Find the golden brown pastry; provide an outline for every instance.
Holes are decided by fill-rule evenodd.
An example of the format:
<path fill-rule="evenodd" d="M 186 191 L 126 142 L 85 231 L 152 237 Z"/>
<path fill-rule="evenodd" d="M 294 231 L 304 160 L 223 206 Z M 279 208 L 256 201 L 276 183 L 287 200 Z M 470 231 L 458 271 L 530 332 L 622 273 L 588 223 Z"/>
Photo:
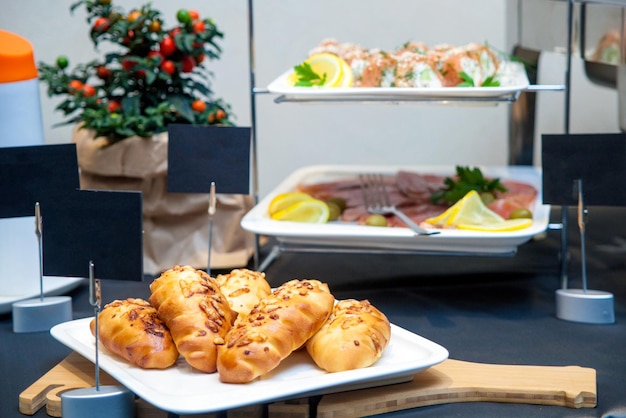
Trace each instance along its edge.
<path fill-rule="evenodd" d="M 217 346 L 224 343 L 224 338 L 235 319 L 237 314 L 230 307 L 226 299 L 221 292 L 215 280 L 205 272 L 188 266 L 174 266 L 152 282 L 150 286 L 151 294 L 149 301 L 157 310 L 159 316 L 169 328 L 177 348 L 180 353 L 191 366 L 203 372 L 212 373 L 216 371 Z"/>
<path fill-rule="evenodd" d="M 380 358 L 390 339 L 390 324 L 386 316 L 366 300 L 362 301 L 348 299 L 337 302 L 330 317 L 317 333 L 307 341 L 306 346 L 307 351 L 319 367 L 329 372 L 335 372 L 367 367 L 373 364 Z"/>
<path fill-rule="evenodd" d="M 225 344 L 218 347 L 218 359 L 217 364 L 220 380 L 226 383 L 247 383 L 275 368 L 285 358 L 292 352 L 301 346 L 320 328 L 332 311 L 334 299 L 326 284 L 316 280 L 291 280 L 273 291 L 271 295 L 264 299 L 247 315 L 240 319 L 227 335 Z"/>
<path fill-rule="evenodd" d="M 222 292 L 228 301 L 232 309 L 238 312 L 239 315 L 247 315 L 260 300 L 270 295 L 272 291 L 268 282 L 266 281 L 264 273 L 245 269 L 234 269 L 228 274 L 217 275 L 216 280 Z"/>
<path fill-rule="evenodd" d="M 136 366 L 143 368 L 149 368 L 164 369 L 174 364 L 179 356 L 169 331 L 163 322 L 158 318 L 156 310 L 145 300 L 129 298 L 125 300 L 116 300 L 106 305 L 98 316 L 99 342 L 110 351 L 120 356 Z M 90 323 L 91 332 L 95 335 L 95 317 Z"/>

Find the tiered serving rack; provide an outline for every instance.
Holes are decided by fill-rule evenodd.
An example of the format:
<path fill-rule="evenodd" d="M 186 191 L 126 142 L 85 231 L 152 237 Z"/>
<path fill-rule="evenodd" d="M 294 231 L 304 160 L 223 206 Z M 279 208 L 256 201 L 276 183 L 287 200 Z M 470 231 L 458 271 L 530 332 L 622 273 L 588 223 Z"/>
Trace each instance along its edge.
<path fill-rule="evenodd" d="M 284 94 L 277 95 L 273 101 L 278 104 L 287 103 L 308 103 L 313 102 L 320 103 L 324 102 L 335 103 L 369 103 L 374 102 L 396 104 L 418 102 L 447 105 L 457 103 L 482 105 L 515 104 L 522 94 L 549 91 L 559 91 L 564 92 L 564 133 L 568 134 L 570 130 L 570 96 L 571 86 L 572 48 L 574 33 L 574 9 L 576 3 L 594 3 L 626 5 L 626 0 L 566 0 L 567 6 L 567 58 L 563 85 L 543 85 L 531 84 L 523 91 L 516 91 L 496 97 L 473 97 L 455 96 L 437 97 L 425 96 L 417 97 L 413 96 L 401 97 L 397 95 L 380 95 L 364 97 L 344 96 L 339 95 L 333 96 L 312 97 Z M 249 58 L 251 121 L 252 185 L 255 200 L 258 204 L 258 172 L 257 149 L 258 145 L 256 125 L 257 111 L 256 96 L 262 94 L 272 94 L 268 89 L 256 87 L 254 35 L 254 0 L 248 0 Z M 549 224 L 548 229 L 559 230 L 561 234 L 561 278 L 564 287 L 567 287 L 568 273 L 567 265 L 568 261 L 568 214 L 567 207 L 563 207 L 560 223 Z M 259 261 L 259 237 L 257 237 L 256 266 L 262 270 L 284 251 L 305 252 L 323 252 L 327 249 L 313 246 L 298 246 L 276 245 L 263 262 Z M 333 247 L 333 252 L 342 251 L 347 252 L 381 252 L 390 253 L 396 251 L 390 250 L 371 250 L 345 248 L 341 250 Z M 514 164 L 521 164 L 532 165 L 532 161 L 525 161 L 516 155 L 510 155 L 508 160 Z M 420 252 L 397 251 L 399 253 L 420 254 Z M 471 255 L 459 252 L 445 255 Z M 562 0 L 551 0 L 559 2 Z"/>

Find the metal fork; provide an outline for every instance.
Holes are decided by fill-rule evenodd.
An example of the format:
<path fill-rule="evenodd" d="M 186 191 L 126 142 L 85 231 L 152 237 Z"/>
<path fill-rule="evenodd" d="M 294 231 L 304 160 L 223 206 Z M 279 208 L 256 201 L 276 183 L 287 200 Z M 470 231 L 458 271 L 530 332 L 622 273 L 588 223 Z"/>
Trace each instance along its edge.
<path fill-rule="evenodd" d="M 439 234 L 439 231 L 430 231 L 420 227 L 394 205 L 390 201 L 386 188 L 382 174 L 369 173 L 359 175 L 360 184 L 364 203 L 368 213 L 385 215 L 386 214 L 394 214 L 407 224 L 417 235 L 432 235 Z"/>

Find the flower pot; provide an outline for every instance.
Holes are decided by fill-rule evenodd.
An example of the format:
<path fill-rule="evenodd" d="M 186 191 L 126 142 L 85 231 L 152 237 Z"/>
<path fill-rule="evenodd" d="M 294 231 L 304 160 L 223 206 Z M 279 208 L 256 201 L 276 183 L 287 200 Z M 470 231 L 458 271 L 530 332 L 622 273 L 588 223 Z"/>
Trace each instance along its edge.
<path fill-rule="evenodd" d="M 144 273 L 155 275 L 175 265 L 190 265 L 197 268 L 206 268 L 208 263 L 208 239 L 209 233 L 208 194 L 167 193 L 167 159 L 168 137 L 166 132 L 149 138 L 131 137 L 109 145 L 107 138 L 94 138 L 94 131 L 76 127 L 72 139 L 76 143 L 79 168 L 81 189 L 114 190 L 136 190 L 142 192 L 143 204 L 143 239 Z M 242 229 L 240 225 L 241 218 L 254 206 L 253 196 L 247 195 L 217 194 L 217 210 L 213 220 L 213 231 L 211 251 L 211 269 L 226 269 L 246 266 L 254 251 L 254 235 Z"/>

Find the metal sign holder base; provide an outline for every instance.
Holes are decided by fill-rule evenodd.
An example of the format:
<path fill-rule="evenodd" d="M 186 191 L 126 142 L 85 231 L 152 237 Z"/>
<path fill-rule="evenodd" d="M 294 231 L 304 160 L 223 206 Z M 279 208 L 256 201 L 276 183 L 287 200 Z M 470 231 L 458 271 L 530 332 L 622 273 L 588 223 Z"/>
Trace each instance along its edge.
<path fill-rule="evenodd" d="M 133 418 L 135 414 L 134 400 L 135 398 L 134 394 L 125 388 L 120 386 L 101 386 L 97 388 L 95 387 L 77 389 L 65 392 L 61 395 L 62 413 L 64 418 L 82 418 L 86 417 L 95 418 L 108 418 L 112 417 L 121 418 Z"/>
<path fill-rule="evenodd" d="M 556 314 L 557 318 L 568 321 L 592 324 L 613 324 L 615 321 L 614 306 L 614 299 L 613 294 L 604 291 L 579 289 L 560 289 L 556 291 Z"/>
<path fill-rule="evenodd" d="M 37 298 L 15 302 L 12 306 L 13 328 L 13 332 L 18 333 L 26 333 L 33 332 L 48 331 L 55 325 L 72 320 L 72 301 L 71 297 L 65 296 Z"/>

